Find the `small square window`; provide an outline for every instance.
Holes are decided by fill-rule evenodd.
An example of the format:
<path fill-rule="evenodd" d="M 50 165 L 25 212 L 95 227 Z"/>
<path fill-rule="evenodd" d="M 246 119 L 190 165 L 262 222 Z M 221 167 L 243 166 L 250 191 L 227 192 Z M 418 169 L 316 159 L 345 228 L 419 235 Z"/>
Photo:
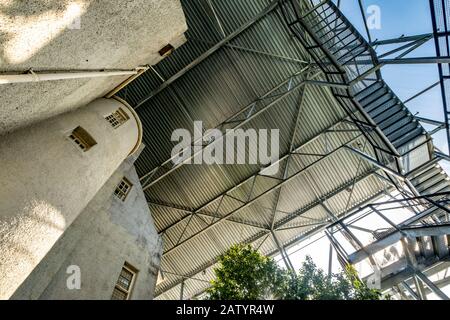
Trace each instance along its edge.
<path fill-rule="evenodd" d="M 175 49 L 171 44 L 168 44 L 161 49 L 159 51 L 160 56 L 165 57 L 171 54 Z"/>
<path fill-rule="evenodd" d="M 97 144 L 97 143 L 89 133 L 81 127 L 79 125 L 78 127 L 74 129 L 68 137 L 84 152 L 88 151 L 91 148 Z"/>
<path fill-rule="evenodd" d="M 111 299 L 114 300 L 125 300 L 129 299 L 135 280 L 137 272 L 135 268 L 126 262 L 122 268 L 121 272 L 114 288 Z"/>
<path fill-rule="evenodd" d="M 122 180 L 117 187 L 114 193 L 115 196 L 121 200 L 124 201 L 128 195 L 133 185 L 132 184 L 128 179 L 124 178 Z"/>
<path fill-rule="evenodd" d="M 120 108 L 114 112 L 104 118 L 110 123 L 113 128 L 117 128 L 128 120 L 129 120 L 129 116 L 126 113 L 122 108 Z"/>

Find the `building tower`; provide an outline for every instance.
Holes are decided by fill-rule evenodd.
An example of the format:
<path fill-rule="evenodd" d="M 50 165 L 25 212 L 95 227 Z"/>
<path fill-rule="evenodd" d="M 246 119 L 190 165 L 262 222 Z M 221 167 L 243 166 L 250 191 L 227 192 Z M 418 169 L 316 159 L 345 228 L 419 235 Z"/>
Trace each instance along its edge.
<path fill-rule="evenodd" d="M 142 130 L 140 121 L 133 109 L 124 101 L 115 99 L 98 99 L 84 107 L 68 113 L 60 115 L 2 137 L 0 141 L 0 162 L 2 166 L 0 176 L 3 186 L 0 191 L 0 231 L 0 299 L 8 299 L 45 256 L 60 237 L 94 197 L 105 183 L 128 156 L 137 151 L 141 143 Z"/>

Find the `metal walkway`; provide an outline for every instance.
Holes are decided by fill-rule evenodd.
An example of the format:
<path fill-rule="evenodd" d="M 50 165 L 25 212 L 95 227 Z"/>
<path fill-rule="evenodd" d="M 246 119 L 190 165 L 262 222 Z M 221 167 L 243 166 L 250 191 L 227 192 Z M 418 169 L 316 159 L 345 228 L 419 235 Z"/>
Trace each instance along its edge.
<path fill-rule="evenodd" d="M 356 264 L 368 259 L 374 270 L 381 269 L 374 256 L 400 242 L 405 244 L 405 254 L 394 263 L 381 270 L 383 290 L 402 283 L 407 288 L 406 280 L 414 278 L 418 289 L 423 283 L 433 292 L 443 299 L 449 299 L 421 272 L 427 268 L 450 258 L 449 246 L 450 234 L 448 199 L 450 189 L 449 178 L 439 165 L 430 136 L 402 102 L 382 79 L 380 71 L 381 65 L 374 50 L 331 1 L 309 0 L 311 1 L 281 0 L 280 6 L 285 20 L 291 31 L 311 55 L 317 68 L 321 70 L 324 76 L 323 80 L 329 87 L 336 99 L 371 145 L 374 157 L 371 162 L 385 168 L 386 174 L 403 196 L 403 200 L 396 200 L 392 203 L 401 203 L 412 212 L 412 216 L 404 221 L 393 221 L 378 209 L 379 204 L 370 205 L 339 221 L 327 228 L 328 236 L 338 254 L 341 263 Z M 374 214 L 388 226 L 383 230 L 370 230 L 354 224 Z M 372 239 L 367 243 L 355 236 L 351 228 L 370 235 Z M 349 254 L 341 243 L 345 243 L 357 250 Z M 425 294 L 408 291 L 417 298 L 423 298 Z M 354 151 L 364 156 L 358 149 Z M 335 236 L 338 232 L 341 238 Z"/>
<path fill-rule="evenodd" d="M 327 228 L 327 235 L 336 251 L 341 264 L 360 265 L 366 262 L 371 265 L 373 272 L 365 278 L 377 279 L 381 288 L 385 290 L 401 285 L 415 298 L 424 298 L 420 292 L 411 291 L 407 281 L 421 281 L 433 292 L 441 298 L 448 300 L 447 296 L 424 274 L 425 270 L 441 265 L 448 267 L 450 259 L 450 225 L 448 204 L 450 200 L 450 192 L 445 192 L 428 196 L 398 199 L 391 201 L 374 203 L 364 207 L 351 215 L 335 223 Z M 415 283 L 416 289 L 420 286 L 419 282 Z M 406 210 L 400 214 L 399 210 Z"/>
<path fill-rule="evenodd" d="M 320 1 L 314 0 L 301 2 L 297 0 L 282 0 L 280 4 L 286 22 L 293 33 L 312 56 L 317 66 L 325 76 L 325 82 L 329 84 L 332 92 L 339 103 L 349 115 L 354 123 L 363 133 L 370 143 L 377 161 L 390 167 L 401 175 L 415 168 L 405 166 L 405 158 L 412 157 L 413 153 L 422 147 L 428 148 L 427 152 L 432 155 L 433 148 L 430 137 L 426 131 L 392 91 L 383 80 L 379 71 L 381 67 L 374 51 L 370 45 L 343 15 L 331 1 Z"/>
<path fill-rule="evenodd" d="M 412 151 L 407 148 L 410 144 L 426 135 L 426 131 L 424 129 L 387 85 L 384 81 L 380 79 L 365 89 L 359 92 L 355 97 L 364 109 L 374 121 L 388 139 L 397 150 L 407 149 L 402 155 Z"/>

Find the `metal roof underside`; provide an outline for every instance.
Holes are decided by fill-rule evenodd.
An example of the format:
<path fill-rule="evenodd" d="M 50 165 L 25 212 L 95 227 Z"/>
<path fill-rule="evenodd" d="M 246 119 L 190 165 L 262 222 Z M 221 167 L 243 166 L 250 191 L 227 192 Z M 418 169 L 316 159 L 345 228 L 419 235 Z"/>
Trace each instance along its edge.
<path fill-rule="evenodd" d="M 203 291 L 212 277 L 212 268 L 217 258 L 233 244 L 242 242 L 251 243 L 263 253 L 273 255 L 279 251 L 274 235 L 282 246 L 292 245 L 313 232 L 322 229 L 334 216 L 339 217 L 366 201 L 380 194 L 388 187 L 379 176 L 384 174 L 341 146 L 348 144 L 364 148 L 366 142 L 338 104 L 327 87 L 300 83 L 314 74 L 307 67 L 310 60 L 307 53 L 291 35 L 274 2 L 267 0 L 215 0 L 210 7 L 207 1 L 184 0 L 183 4 L 188 24 L 187 43 L 121 91 L 119 95 L 135 107 L 143 123 L 145 148 L 136 164 L 138 174 L 143 177 L 170 158 L 174 144 L 171 140 L 172 131 L 181 127 L 193 131 L 193 121 L 203 121 L 205 129 L 217 127 L 245 108 L 243 128 L 280 129 L 280 170 L 276 176 L 266 176 L 259 165 L 184 165 L 164 173 L 159 172 L 160 178 L 154 183 L 142 180 L 149 205 L 157 228 L 165 241 L 161 267 L 163 278 L 156 287 L 156 295 L 161 299 L 179 299 L 180 285 L 184 279 L 184 296 L 192 297 Z"/>

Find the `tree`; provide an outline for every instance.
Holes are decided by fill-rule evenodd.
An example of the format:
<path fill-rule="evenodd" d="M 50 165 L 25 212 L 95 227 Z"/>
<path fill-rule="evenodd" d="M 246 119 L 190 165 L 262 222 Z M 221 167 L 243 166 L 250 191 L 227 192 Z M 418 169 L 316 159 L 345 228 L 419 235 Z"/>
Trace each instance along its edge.
<path fill-rule="evenodd" d="M 210 300 L 256 300 L 269 298 L 272 292 L 274 292 L 276 287 L 280 286 L 283 277 L 280 270 L 274 260 L 260 254 L 249 245 L 235 245 L 224 254 L 219 257 L 219 265 L 214 271 L 216 279 L 211 282 L 211 286 L 207 291 Z"/>
<path fill-rule="evenodd" d="M 280 299 L 287 300 L 350 300 L 352 297 L 351 293 L 352 289 L 352 285 L 343 274 L 338 274 L 329 276 L 323 272 L 323 270 L 317 268 L 312 259 L 308 256 L 302 266 L 298 273 L 292 272 L 287 272 L 282 286 L 278 288 L 276 294 Z"/>
<path fill-rule="evenodd" d="M 263 256 L 249 245 L 235 245 L 224 254 L 219 257 L 219 265 L 214 271 L 216 278 L 211 283 L 211 287 L 207 290 L 208 298 L 214 300 L 258 300 L 274 298 L 284 300 L 379 300 L 382 296 L 378 290 L 370 289 L 358 276 L 356 271 L 352 266 L 348 266 L 344 272 L 330 275 L 326 274 L 314 264 L 312 258 L 308 256 L 298 272 L 280 269 L 273 259 Z"/>
<path fill-rule="evenodd" d="M 383 297 L 379 290 L 371 289 L 360 279 L 356 271 L 352 265 L 348 265 L 345 272 L 347 277 L 352 285 L 354 292 L 354 300 L 379 300 Z M 385 299 L 389 300 L 391 296 L 386 296 Z"/>
<path fill-rule="evenodd" d="M 379 300 L 382 296 L 378 290 L 368 288 L 366 284 L 359 278 L 355 269 L 351 266 L 347 266 L 345 272 L 331 275 L 326 274 L 314 264 L 312 258 L 308 256 L 302 266 L 298 273 L 292 272 L 285 272 L 285 277 L 282 285 L 278 287 L 275 294 L 279 299 L 288 300 Z"/>

